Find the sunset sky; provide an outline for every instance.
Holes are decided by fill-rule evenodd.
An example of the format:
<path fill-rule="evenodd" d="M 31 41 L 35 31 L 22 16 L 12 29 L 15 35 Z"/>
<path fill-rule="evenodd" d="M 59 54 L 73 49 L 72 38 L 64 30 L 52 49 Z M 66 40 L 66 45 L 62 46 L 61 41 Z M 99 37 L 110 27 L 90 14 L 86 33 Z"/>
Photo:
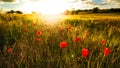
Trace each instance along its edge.
<path fill-rule="evenodd" d="M 110 8 L 119 8 L 120 6 L 120 0 L 0 0 L 0 11 L 1 9 L 6 10 L 19 10 L 24 12 L 29 13 L 33 11 L 49 14 L 50 13 L 59 13 L 67 9 L 69 9 L 69 10 L 73 8 L 78 9 L 92 9 L 94 7 L 98 7 L 103 9 Z"/>

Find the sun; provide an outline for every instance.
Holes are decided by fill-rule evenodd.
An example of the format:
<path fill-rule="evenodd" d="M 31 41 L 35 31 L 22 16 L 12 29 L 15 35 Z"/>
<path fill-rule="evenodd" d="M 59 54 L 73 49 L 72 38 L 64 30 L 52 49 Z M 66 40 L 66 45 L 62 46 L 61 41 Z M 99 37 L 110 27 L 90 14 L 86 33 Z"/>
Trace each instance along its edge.
<path fill-rule="evenodd" d="M 42 2 L 40 8 L 41 8 L 40 12 L 43 14 L 58 14 L 64 12 L 67 8 L 67 3 L 61 0 L 46 0 Z"/>
<path fill-rule="evenodd" d="M 67 9 L 68 9 L 68 3 L 63 0 L 42 0 L 44 1 L 36 2 L 28 2 L 24 4 L 21 8 L 23 11 L 28 12 L 34 11 L 38 12 L 42 14 L 59 14 L 63 12 Z"/>

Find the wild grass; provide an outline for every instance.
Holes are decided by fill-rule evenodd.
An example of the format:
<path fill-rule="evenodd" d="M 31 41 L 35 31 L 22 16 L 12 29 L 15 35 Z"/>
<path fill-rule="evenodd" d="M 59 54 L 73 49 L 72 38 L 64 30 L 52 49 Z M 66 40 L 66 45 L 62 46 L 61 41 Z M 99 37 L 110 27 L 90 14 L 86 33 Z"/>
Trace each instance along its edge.
<path fill-rule="evenodd" d="M 110 16 L 106 15 L 107 16 L 101 15 L 102 16 L 93 15 L 89 15 L 84 17 L 83 15 L 75 16 L 69 15 L 71 16 L 63 16 L 61 21 L 56 21 L 56 24 L 46 24 L 42 16 L 32 15 L 18 15 L 15 14 L 11 15 L 0 15 L 0 50 L 1 48 L 0 55 L 0 67 L 3 68 L 119 68 L 120 66 L 120 21 L 119 16 L 115 15 Z M 85 48 L 89 50 L 89 54 L 85 59 L 82 55 L 82 49 L 84 49 Z M 109 55 L 105 56 L 104 53 L 104 47 L 111 49 L 111 51 Z M 60 48 L 60 42 L 64 42 L 62 41 L 67 42 L 67 47 L 63 48 Z M 36 32 L 38 29 L 40 30 L 42 35 L 38 36 L 37 34 L 36 36 Z M 78 37 L 82 38 L 81 39 L 78 43 L 74 40 Z M 103 39 L 107 40 L 105 44 L 102 44 L 101 41 Z M 40 41 L 36 40 L 36 38 L 40 38 Z M 7 50 L 10 49 L 10 51 Z"/>

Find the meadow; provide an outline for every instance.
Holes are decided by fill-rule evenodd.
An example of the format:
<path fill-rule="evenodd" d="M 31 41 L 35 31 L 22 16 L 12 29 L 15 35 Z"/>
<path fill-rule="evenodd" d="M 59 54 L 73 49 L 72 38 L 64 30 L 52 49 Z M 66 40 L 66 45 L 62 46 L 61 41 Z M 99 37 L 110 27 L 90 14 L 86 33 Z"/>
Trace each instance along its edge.
<path fill-rule="evenodd" d="M 120 19 L 120 15 L 118 14 L 108 14 L 110 13 L 102 14 L 97 13 L 95 14 L 88 14 L 72 15 L 44 16 L 36 14 L 0 14 L 0 68 L 119 68 L 120 66 Z"/>

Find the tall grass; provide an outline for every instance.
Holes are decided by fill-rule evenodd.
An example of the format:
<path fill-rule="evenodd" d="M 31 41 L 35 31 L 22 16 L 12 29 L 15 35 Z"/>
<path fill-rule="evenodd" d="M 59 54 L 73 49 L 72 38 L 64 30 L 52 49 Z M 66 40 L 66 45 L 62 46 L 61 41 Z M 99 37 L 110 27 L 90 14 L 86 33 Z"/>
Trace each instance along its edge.
<path fill-rule="evenodd" d="M 73 19 L 68 18 L 66 19 L 61 21 L 54 25 L 46 24 L 45 24 L 44 20 L 43 22 L 40 16 L 26 15 L 1 15 L 0 18 L 0 50 L 1 48 L 0 57 L 0 67 L 3 68 L 119 68 L 120 66 L 120 36 L 120 21 L 118 18 L 114 19 L 110 18 L 111 19 L 103 18 L 96 18 L 90 19 L 85 18 Z M 89 50 L 89 54 L 86 58 L 82 56 L 82 49 L 83 49 L 86 48 Z M 111 53 L 105 57 L 104 52 L 104 47 L 111 49 Z M 68 46 L 64 48 L 60 48 L 60 42 L 64 42 L 62 41 L 67 42 Z M 36 32 L 39 28 L 42 34 L 42 35 L 37 37 Z M 78 37 L 82 38 L 81 39 L 78 43 L 74 40 Z M 105 44 L 102 44 L 101 41 L 103 39 L 107 40 Z M 36 38 L 40 38 L 40 41 L 37 41 Z M 12 51 L 8 51 L 9 48 Z"/>

